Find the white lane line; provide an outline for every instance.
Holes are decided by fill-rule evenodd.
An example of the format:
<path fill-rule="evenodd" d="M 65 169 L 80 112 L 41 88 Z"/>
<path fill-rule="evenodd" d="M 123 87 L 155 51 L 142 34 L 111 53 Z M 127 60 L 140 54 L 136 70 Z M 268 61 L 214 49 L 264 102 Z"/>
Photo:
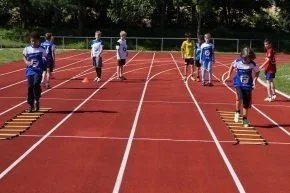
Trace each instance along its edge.
<path fill-rule="evenodd" d="M 132 140 L 137 141 L 156 141 L 175 142 L 186 142 L 205 143 L 215 143 L 215 141 L 213 140 L 194 139 L 181 139 L 163 138 L 138 138 L 136 137 Z M 56 135 L 51 135 L 47 138 L 54 138 L 73 139 L 96 139 L 115 140 L 127 140 L 130 138 L 126 137 L 116 137 L 98 136 L 80 136 L 62 135 L 64 136 Z M 20 135 L 20 137 L 33 138 L 40 138 L 44 136 L 45 135 Z M 270 141 L 269 144 L 278 145 L 290 145 L 290 142 L 278 142 Z M 236 141 L 231 141 L 230 141 L 223 140 L 218 142 L 222 143 L 236 143 Z"/>
<path fill-rule="evenodd" d="M 267 115 L 254 105 L 252 105 L 252 109 L 253 108 L 264 117 L 275 125 L 282 131 L 289 136 L 290 136 L 290 132 L 288 131 L 278 123 L 271 118 Z M 229 73 L 227 72 L 225 72 L 222 76 L 222 81 L 223 83 L 226 87 L 227 88 L 232 92 L 235 93 L 235 91 L 231 88 L 229 87 L 225 81 L 225 75 Z"/>
<path fill-rule="evenodd" d="M 56 130 L 64 123 L 77 111 L 85 104 L 97 93 L 107 84 L 115 78 L 115 74 L 117 73 L 115 73 L 105 82 L 95 91 L 81 103 L 75 108 L 56 125 L 50 130 L 42 137 L 27 150 L 16 160 L 7 168 L 3 171 L 0 174 L 0 180 L 16 166 L 24 159 L 35 149 L 46 139 Z M 130 61 L 132 61 L 134 57 L 138 55 L 139 51 L 135 56 L 132 57 Z M 129 64 L 129 61 L 128 62 Z"/>
<path fill-rule="evenodd" d="M 146 80 L 140 100 L 134 120 L 131 130 L 130 134 L 126 147 L 123 157 L 115 183 L 113 191 L 113 193 L 117 193 L 119 192 L 122 181 L 129 156 L 133 140 L 137 126 L 142 106 L 147 88 L 148 87 L 149 79 L 153 64 L 154 62 L 155 54 L 154 52 L 151 62 L 150 66 Z"/>
<path fill-rule="evenodd" d="M 42 95 L 53 90 L 58 87 L 59 87 L 64 84 L 70 81 L 82 76 L 82 75 L 88 71 L 90 71 L 93 67 L 90 68 L 76 75 L 71 78 L 60 83 L 54 86 L 50 89 L 46 90 L 47 91 L 42 92 Z M 1 116 L 22 105 L 26 103 L 26 101 L 24 101 L 20 103 L 0 113 L 0 117 Z M 114 56 L 110 58 L 106 61 L 108 61 L 112 59 L 116 57 Z"/>
<path fill-rule="evenodd" d="M 27 68 L 23 68 L 9 72 L 0 74 L 0 77 L 6 75 L 14 73 L 20 71 L 24 70 Z M 87 53 L 80 53 L 82 54 L 78 54 L 63 58 L 58 59 L 55 61 L 59 61 L 74 57 L 85 54 Z M 58 67 L 56 70 L 59 69 Z"/>
<path fill-rule="evenodd" d="M 240 193 L 244 193 L 246 192 L 232 165 L 229 160 L 219 141 L 207 119 L 204 114 L 196 99 L 193 94 L 188 85 L 188 82 L 186 82 L 185 85 L 188 91 L 198 110 L 203 120 L 206 125 L 209 132 L 213 139 L 218 150 L 228 169 L 236 185 L 236 186 Z M 172 54 L 171 55 L 171 56 L 181 76 L 182 77 L 183 77 L 181 72 Z"/>

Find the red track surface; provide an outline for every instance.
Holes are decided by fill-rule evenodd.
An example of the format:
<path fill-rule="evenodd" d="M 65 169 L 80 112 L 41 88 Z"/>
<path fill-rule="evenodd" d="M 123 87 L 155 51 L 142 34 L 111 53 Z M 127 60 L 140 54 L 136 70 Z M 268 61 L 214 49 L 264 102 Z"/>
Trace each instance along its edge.
<path fill-rule="evenodd" d="M 140 193 L 197 192 L 239 192 L 238 188 L 247 192 L 289 192 L 290 166 L 290 135 L 290 122 L 288 117 L 290 109 L 289 101 L 279 96 L 278 101 L 271 103 L 263 102 L 266 90 L 260 84 L 254 92 L 254 104 L 257 108 L 279 124 L 286 131 L 283 131 L 253 108 L 249 116 L 250 121 L 271 144 L 267 146 L 243 145 L 234 145 L 232 136 L 217 114 L 215 109 L 233 111 L 234 94 L 219 81 L 215 79 L 215 87 L 202 87 L 198 82 L 188 81 L 188 87 L 197 101 L 196 105 L 182 80 L 174 61 L 178 61 L 178 66 L 183 66 L 180 55 L 175 53 L 171 57 L 170 53 L 130 53 L 130 59 L 125 69 L 127 81 L 108 80 L 116 72 L 114 53 L 104 53 L 105 62 L 103 82 L 99 84 L 91 81 L 95 75 L 89 60 L 89 53 L 74 56 L 79 52 L 60 54 L 57 58 L 64 58 L 57 63 L 60 72 L 55 73 L 52 83 L 55 87 L 43 94 L 41 101 L 42 107 L 52 107 L 51 111 L 42 117 L 23 135 L 8 141 L 0 141 L 1 156 L 0 163 L 0 192 L 10 193 L 55 192 L 75 192 L 79 193 L 96 192 L 112 192 L 114 188 L 120 192 Z M 0 125 L 25 108 L 26 104 L 18 104 L 25 101 L 26 86 L 24 82 L 5 88 L 9 85 L 24 80 L 24 70 L 1 76 L 2 74 L 22 68 L 22 61 L 0 67 Z M 231 55 L 217 55 L 217 63 L 213 74 L 220 80 L 235 56 Z M 216 143 L 220 144 L 230 164 L 225 165 L 225 159 L 217 148 Z M 206 120 L 219 141 L 215 143 L 206 124 Z M 278 61 L 290 61 L 290 57 L 280 55 Z M 91 80 L 88 84 L 80 83 L 85 75 Z M 83 72 L 90 73 L 74 79 L 71 78 Z M 258 63 L 263 61 L 263 56 L 258 56 Z M 233 172 L 235 173 L 238 179 L 233 181 Z M 234 168 L 230 173 L 228 169 L 229 165 Z M 205 121 L 200 115 L 205 114 Z M 241 182 L 242 186 L 237 185 L 237 181 Z M 198 104 L 202 112 L 197 109 Z M 124 174 L 120 168 L 124 167 Z"/>

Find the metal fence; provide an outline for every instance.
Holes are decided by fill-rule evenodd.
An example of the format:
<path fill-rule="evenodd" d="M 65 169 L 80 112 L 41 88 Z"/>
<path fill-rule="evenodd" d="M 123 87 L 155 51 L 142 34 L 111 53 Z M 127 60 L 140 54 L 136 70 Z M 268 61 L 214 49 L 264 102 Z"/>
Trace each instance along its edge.
<path fill-rule="evenodd" d="M 129 50 L 139 50 L 143 51 L 147 50 L 158 51 L 178 51 L 184 38 L 167 38 L 145 37 L 128 37 L 127 42 Z M 263 39 L 246 39 L 224 38 L 213 38 L 212 42 L 215 46 L 215 51 L 226 52 L 239 52 L 242 48 L 247 46 L 253 48 L 257 52 L 264 52 Z M 94 37 L 84 37 L 62 36 L 55 36 L 55 43 L 58 49 L 90 49 L 90 44 Z M 0 48 L 22 48 L 27 45 L 29 41 L 28 37 L 18 36 L 0 36 Z M 278 52 L 290 53 L 290 40 L 273 40 L 273 46 L 276 50 Z M 115 42 L 120 38 L 116 37 L 102 37 L 104 44 L 104 49 L 111 50 L 115 49 Z"/>

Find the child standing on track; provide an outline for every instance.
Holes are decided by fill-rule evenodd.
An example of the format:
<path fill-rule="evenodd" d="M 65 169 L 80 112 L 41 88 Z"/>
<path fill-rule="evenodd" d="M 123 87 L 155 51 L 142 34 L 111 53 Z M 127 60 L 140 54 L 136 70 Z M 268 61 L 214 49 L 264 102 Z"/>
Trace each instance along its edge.
<path fill-rule="evenodd" d="M 214 47 L 214 45 L 210 43 L 211 36 L 208 32 L 204 37 L 205 41 L 201 46 L 201 50 L 200 59 L 202 75 L 202 85 L 205 86 L 206 86 L 205 79 L 205 72 L 207 71 L 209 75 L 208 84 L 208 86 L 213 86 L 212 81 L 212 66 L 215 62 Z"/>
<path fill-rule="evenodd" d="M 45 36 L 46 41 L 45 41 L 40 45 L 46 49 L 46 68 L 43 72 L 42 79 L 41 83 L 43 84 L 45 83 L 45 87 L 48 89 L 51 88 L 50 83 L 50 81 L 55 64 L 55 46 L 53 42 L 52 41 L 52 34 L 50 33 L 46 33 Z M 46 81 L 46 84 L 45 82 Z"/>
<path fill-rule="evenodd" d="M 200 82 L 200 69 L 201 65 L 200 61 L 201 49 L 201 45 L 202 45 L 204 41 L 202 36 L 199 35 L 198 38 L 197 43 L 195 43 L 195 54 L 194 52 L 195 58 L 195 65 L 197 69 L 196 71 L 197 77 L 197 81 Z"/>
<path fill-rule="evenodd" d="M 236 69 L 237 73 L 234 78 L 233 83 L 234 88 L 235 86 L 236 92 L 236 109 L 234 117 L 234 120 L 236 123 L 239 122 L 240 110 L 241 104 L 243 104 L 243 114 L 242 112 L 243 119 L 243 123 L 244 127 L 249 127 L 250 125 L 247 119 L 248 111 L 248 110 L 251 106 L 252 96 L 252 91 L 254 87 L 255 89 L 256 82 L 259 75 L 260 70 L 259 68 L 253 60 L 256 58 L 254 51 L 249 48 L 245 47 L 242 51 L 239 58 L 234 61 L 231 66 L 228 72 L 228 75 L 226 79 L 227 80 L 229 79 L 231 75 L 233 70 Z M 253 70 L 255 75 L 253 76 Z"/>
<path fill-rule="evenodd" d="M 93 63 L 93 65 L 95 68 L 97 76 L 96 75 L 95 81 L 99 82 L 101 81 L 102 69 L 102 56 L 101 56 L 103 49 L 103 45 L 104 47 L 103 41 L 99 38 L 101 38 L 101 31 L 96 31 L 95 33 L 95 37 L 96 39 L 92 41 L 91 50 L 91 56 Z"/>
<path fill-rule="evenodd" d="M 120 80 L 126 80 L 126 79 L 123 75 L 123 68 L 126 63 L 126 60 L 128 56 L 127 46 L 126 39 L 127 33 L 125 31 L 121 31 L 120 34 L 120 38 L 117 42 L 116 44 L 116 48 L 117 52 L 116 51 L 118 63 L 117 70 L 117 79 Z"/>
<path fill-rule="evenodd" d="M 192 80 L 195 80 L 193 76 L 194 69 L 194 47 L 195 49 L 194 44 L 195 46 L 194 40 L 191 39 L 191 35 L 190 33 L 186 33 L 185 35 L 186 39 L 182 44 L 181 47 L 181 51 L 182 57 L 184 60 L 185 61 L 184 74 L 183 80 L 186 82 L 187 80 L 187 75 L 188 67 L 190 66 L 191 71 L 191 75 L 190 75 Z"/>
<path fill-rule="evenodd" d="M 264 99 L 264 101 L 271 102 L 276 99 L 276 95 L 275 88 L 274 80 L 276 71 L 276 67 L 275 52 L 273 48 L 272 47 L 272 43 L 270 40 L 266 39 L 264 42 L 265 50 L 266 48 L 266 55 L 265 62 L 260 66 L 260 70 L 261 69 L 265 68 L 265 75 L 267 86 L 267 92 L 268 96 Z"/>
<path fill-rule="evenodd" d="M 24 48 L 23 53 L 24 56 L 23 59 L 26 65 L 26 74 L 28 85 L 28 96 L 27 100 L 29 105 L 27 112 L 32 112 L 33 110 L 38 111 L 40 107 L 39 100 L 41 96 L 41 84 L 42 74 L 46 67 L 44 58 L 42 58 L 46 56 L 46 50 L 40 44 L 40 36 L 38 32 L 32 32 L 30 35 L 30 39 L 31 45 L 28 46 Z"/>

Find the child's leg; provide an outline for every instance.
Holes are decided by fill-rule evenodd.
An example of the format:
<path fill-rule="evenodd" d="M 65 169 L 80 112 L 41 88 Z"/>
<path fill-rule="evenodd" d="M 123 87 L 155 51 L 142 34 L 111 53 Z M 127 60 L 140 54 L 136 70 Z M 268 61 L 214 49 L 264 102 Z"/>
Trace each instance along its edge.
<path fill-rule="evenodd" d="M 191 66 L 191 75 L 193 78 L 194 70 L 194 63 L 192 63 Z"/>
<path fill-rule="evenodd" d="M 118 64 L 117 69 L 117 76 L 119 79 L 120 75 L 120 66 Z"/>
<path fill-rule="evenodd" d="M 250 125 L 247 118 L 248 116 L 248 110 L 251 106 L 252 96 L 252 91 L 243 91 L 243 123 L 244 127 L 246 127 L 250 126 Z"/>
<path fill-rule="evenodd" d="M 33 84 L 34 80 L 33 76 L 28 76 L 27 78 L 28 88 L 27 103 L 30 105 L 31 109 L 31 111 L 34 107 L 34 86 Z"/>
<path fill-rule="evenodd" d="M 39 100 L 41 96 L 41 79 L 38 74 L 36 74 L 34 75 L 33 86 L 34 99 L 35 105 L 35 110 L 38 111 L 39 109 Z"/>
<path fill-rule="evenodd" d="M 97 76 L 99 78 L 101 78 L 102 72 L 102 68 L 96 68 Z"/>
<path fill-rule="evenodd" d="M 44 83 L 45 78 L 47 73 L 45 69 L 42 74 L 42 78 L 41 83 Z"/>
<path fill-rule="evenodd" d="M 185 63 L 184 67 L 184 71 L 183 75 L 186 76 L 187 76 L 187 69 L 188 65 Z"/>
<path fill-rule="evenodd" d="M 271 89 L 271 93 L 272 95 L 276 95 L 275 86 L 273 78 L 270 82 Z"/>
<path fill-rule="evenodd" d="M 209 80 L 209 84 L 213 83 L 212 82 L 212 62 L 209 62 L 208 65 L 208 72 Z"/>
<path fill-rule="evenodd" d="M 202 82 L 204 85 L 205 81 L 205 71 L 207 71 L 203 68 L 201 68 L 201 72 Z"/>
<path fill-rule="evenodd" d="M 51 68 L 47 68 L 47 73 L 45 74 L 47 74 L 46 79 L 46 83 L 48 86 L 50 82 L 51 72 Z"/>

